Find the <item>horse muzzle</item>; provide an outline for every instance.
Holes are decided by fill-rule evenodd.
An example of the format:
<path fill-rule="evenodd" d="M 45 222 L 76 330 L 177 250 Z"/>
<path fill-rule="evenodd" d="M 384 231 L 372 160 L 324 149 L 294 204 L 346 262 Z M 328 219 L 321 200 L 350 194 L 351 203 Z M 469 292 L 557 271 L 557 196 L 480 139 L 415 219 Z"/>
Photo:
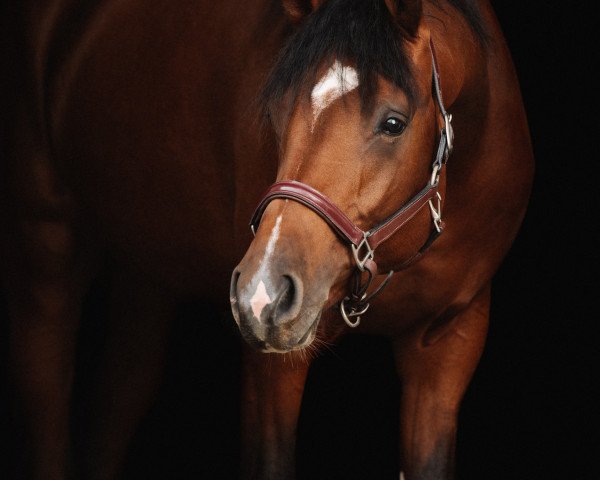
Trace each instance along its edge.
<path fill-rule="evenodd" d="M 282 353 L 307 347 L 314 339 L 322 305 L 313 305 L 306 297 L 303 281 L 295 272 L 277 273 L 277 269 L 271 269 L 261 266 L 256 270 L 246 270 L 243 262 L 234 270 L 231 281 L 230 298 L 232 312 L 244 340 L 256 349 L 267 352 L 278 352 Z"/>

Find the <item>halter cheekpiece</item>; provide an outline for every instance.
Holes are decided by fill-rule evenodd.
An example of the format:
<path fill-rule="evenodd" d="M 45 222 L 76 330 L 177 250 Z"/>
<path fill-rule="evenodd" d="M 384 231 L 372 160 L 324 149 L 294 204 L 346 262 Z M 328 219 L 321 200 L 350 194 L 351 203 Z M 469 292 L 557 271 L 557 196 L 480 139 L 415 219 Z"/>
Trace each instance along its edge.
<path fill-rule="evenodd" d="M 350 327 L 358 326 L 362 314 L 366 312 L 372 299 L 382 291 L 395 271 L 390 271 L 387 276 L 372 292 L 368 291 L 378 271 L 374 258 L 376 248 L 394 234 L 417 214 L 424 206 L 428 205 L 431 213 L 433 227 L 426 241 L 419 250 L 396 270 L 401 270 L 416 262 L 445 228 L 441 216 L 441 195 L 439 191 L 439 176 L 453 148 L 453 130 L 451 124 L 452 117 L 446 110 L 443 102 L 437 61 L 433 43 L 430 39 L 430 46 L 432 58 L 432 87 L 444 124 L 441 130 L 439 144 L 432 164 L 431 175 L 425 187 L 388 218 L 367 231 L 361 230 L 330 200 L 323 194 L 306 184 L 293 180 L 274 183 L 263 195 L 251 219 L 250 226 L 253 233 L 257 230 L 266 207 L 273 199 L 290 199 L 306 206 L 321 216 L 345 243 L 349 244 L 356 266 L 352 281 L 351 292 L 340 303 L 340 311 L 343 318 Z M 367 272 L 367 279 L 362 282 L 363 272 Z"/>

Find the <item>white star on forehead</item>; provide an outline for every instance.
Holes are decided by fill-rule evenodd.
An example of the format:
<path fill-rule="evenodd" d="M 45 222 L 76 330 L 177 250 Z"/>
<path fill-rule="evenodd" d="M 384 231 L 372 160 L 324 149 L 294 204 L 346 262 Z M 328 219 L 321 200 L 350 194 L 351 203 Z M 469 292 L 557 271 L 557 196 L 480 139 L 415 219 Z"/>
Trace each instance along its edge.
<path fill-rule="evenodd" d="M 343 95 L 355 89 L 359 84 L 358 75 L 355 69 L 349 66 L 344 66 L 337 59 L 326 73 L 314 87 L 311 94 L 311 101 L 313 112 L 313 119 L 311 129 L 313 131 L 317 120 L 323 110 L 327 108 L 330 104 Z"/>

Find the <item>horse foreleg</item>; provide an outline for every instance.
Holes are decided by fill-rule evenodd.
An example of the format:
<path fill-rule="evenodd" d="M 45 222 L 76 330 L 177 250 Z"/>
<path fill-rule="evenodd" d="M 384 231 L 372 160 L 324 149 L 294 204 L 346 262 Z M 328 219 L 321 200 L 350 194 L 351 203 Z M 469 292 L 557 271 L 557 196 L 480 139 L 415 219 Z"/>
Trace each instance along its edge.
<path fill-rule="evenodd" d="M 90 480 L 110 480 L 118 478 L 124 463 L 130 442 L 141 420 L 150 409 L 153 404 L 163 376 L 169 329 L 174 313 L 173 304 L 163 291 L 142 275 L 129 269 L 118 272 L 111 287 L 107 339 L 99 370 L 99 377 L 90 399 L 92 416 L 86 423 L 90 423 L 88 435 L 83 440 L 82 457 L 83 478 Z"/>
<path fill-rule="evenodd" d="M 11 226 L 11 237 L 6 245 L 6 253 L 10 253 L 3 265 L 3 281 L 6 292 L 10 321 L 10 345 L 11 375 L 16 388 L 18 414 L 23 418 L 28 440 L 29 465 L 19 465 L 18 470 L 26 470 L 27 478 L 50 480 L 66 478 L 69 462 L 69 410 L 74 368 L 76 338 L 80 320 L 82 299 L 89 282 L 80 261 L 81 255 L 76 254 L 72 228 L 65 222 L 58 220 L 20 219 Z"/>
<path fill-rule="evenodd" d="M 295 460 L 296 430 L 305 383 L 309 367 L 308 361 L 293 354 L 267 354 L 254 351 L 244 345 L 242 376 L 241 419 L 242 428 L 241 463 L 241 478 L 256 480 L 291 480 L 295 478 Z"/>
<path fill-rule="evenodd" d="M 395 354 L 397 367 L 402 383 L 402 395 L 400 417 L 401 444 L 400 457 L 405 480 L 449 480 L 454 478 L 454 458 L 458 411 L 460 403 L 481 356 L 487 332 L 489 311 L 489 288 L 485 288 L 468 307 L 439 329 L 435 336 L 406 339 L 395 341 Z"/>

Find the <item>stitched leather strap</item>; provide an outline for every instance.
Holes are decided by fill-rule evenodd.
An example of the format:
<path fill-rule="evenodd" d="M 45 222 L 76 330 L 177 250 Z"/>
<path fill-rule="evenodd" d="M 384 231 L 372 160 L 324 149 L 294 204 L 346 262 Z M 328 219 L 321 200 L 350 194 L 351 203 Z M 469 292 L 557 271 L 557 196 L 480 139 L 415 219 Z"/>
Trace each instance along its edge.
<path fill-rule="evenodd" d="M 324 195 L 310 186 L 294 180 L 275 183 L 266 191 L 254 213 L 251 220 L 251 228 L 255 231 L 268 204 L 273 200 L 277 198 L 291 199 L 301 203 L 314 211 L 318 214 L 345 240 L 357 246 L 362 241 L 364 233 L 332 202 Z"/>
<path fill-rule="evenodd" d="M 405 205 L 388 219 L 372 229 L 368 233 L 368 240 L 372 249 L 376 249 L 379 245 L 388 239 L 404 225 L 409 221 L 432 199 L 437 195 L 439 185 L 428 185 L 416 195 Z"/>
<path fill-rule="evenodd" d="M 303 204 L 322 217 L 336 232 L 343 240 L 358 247 L 366 235 L 370 246 L 373 250 L 389 238 L 412 218 L 435 197 L 438 191 L 438 185 L 428 185 L 417 194 L 405 205 L 382 223 L 365 232 L 358 227 L 330 200 L 323 194 L 306 184 L 296 181 L 285 181 L 275 183 L 266 191 L 252 217 L 251 226 L 255 232 L 263 213 L 269 203 L 276 198 L 293 200 Z"/>

